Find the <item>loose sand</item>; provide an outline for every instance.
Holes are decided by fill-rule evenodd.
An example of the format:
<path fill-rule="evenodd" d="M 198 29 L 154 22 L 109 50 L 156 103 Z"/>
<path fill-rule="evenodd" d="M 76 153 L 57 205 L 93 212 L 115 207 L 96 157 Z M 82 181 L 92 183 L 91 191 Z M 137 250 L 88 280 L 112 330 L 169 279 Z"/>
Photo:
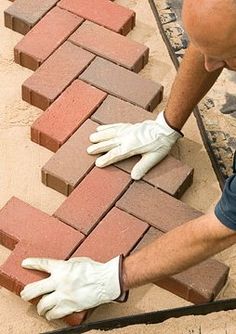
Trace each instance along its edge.
<path fill-rule="evenodd" d="M 13 196 L 16 196 L 49 214 L 53 213 L 64 200 L 64 196 L 42 185 L 40 181 L 40 169 L 51 156 L 51 152 L 35 144 L 30 141 L 30 125 L 40 115 L 42 111 L 29 105 L 21 100 L 21 84 L 32 72 L 13 63 L 13 48 L 22 36 L 3 27 L 3 12 L 11 3 L 6 0 L 0 0 L 0 34 L 1 38 L 0 49 L 0 152 L 1 159 L 0 168 L 0 208 Z M 220 195 L 220 190 L 207 155 L 201 140 L 193 115 L 184 128 L 185 138 L 178 143 L 173 151 L 173 155 L 195 168 L 194 182 L 191 188 L 187 191 L 182 200 L 192 206 L 205 212 L 212 209 Z M 118 0 L 116 2 L 136 10 L 137 16 L 137 27 L 128 35 L 134 39 L 144 43 L 150 47 L 150 62 L 140 74 L 146 77 L 161 82 L 165 87 L 165 94 L 164 101 L 155 113 L 164 106 L 174 77 L 175 71 L 158 31 L 147 1 L 137 0 Z M 18 297 L 4 289 L 0 287 L 0 332 L 5 334 L 16 333 L 32 334 L 63 327 L 63 323 L 59 321 L 49 323 L 37 315 L 35 307 L 23 301 Z M 120 305 L 115 304 L 101 306 L 94 312 L 89 320 L 98 320 L 118 316 L 182 306 L 191 304 L 172 294 L 153 285 L 148 285 L 131 291 L 129 300 L 126 304 Z M 154 326 L 143 326 L 132 329 L 128 328 L 120 330 L 119 333 L 200 333 L 198 326 L 202 325 L 202 333 L 225 333 L 223 329 L 227 328 L 228 334 L 233 332 L 230 327 L 235 327 L 235 312 L 221 313 L 221 325 L 217 314 L 199 318 L 190 317 L 173 320 Z M 229 282 L 219 297 L 229 298 L 235 296 L 236 286 L 236 247 L 231 248 L 216 257 L 231 267 Z M 4 261 L 11 252 L 0 246 L 0 264 Z"/>

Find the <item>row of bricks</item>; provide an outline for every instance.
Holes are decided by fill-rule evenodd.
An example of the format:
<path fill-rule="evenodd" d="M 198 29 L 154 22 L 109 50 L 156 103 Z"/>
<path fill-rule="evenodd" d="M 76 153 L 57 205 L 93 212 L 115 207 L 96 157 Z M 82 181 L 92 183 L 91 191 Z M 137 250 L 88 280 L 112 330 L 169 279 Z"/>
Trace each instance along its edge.
<path fill-rule="evenodd" d="M 4 12 L 5 20 L 5 26 L 23 34 L 27 34 L 33 26 L 43 18 L 46 13 L 56 5 L 83 18 L 98 24 L 118 33 L 125 35 L 135 26 L 135 13 L 131 10 L 108 0 L 102 0 L 96 1 L 96 6 L 93 0 L 40 0 L 42 1 L 34 0 L 17 0 Z"/>
<path fill-rule="evenodd" d="M 100 58 L 68 41 L 61 45 L 23 84 L 22 89 L 22 98 L 31 104 L 45 110 L 71 83 L 75 79 L 79 76 L 81 80 L 86 82 L 112 95 L 132 103 L 150 111 L 152 111 L 162 99 L 163 87 L 157 83 L 142 77 L 135 73 L 104 59 Z"/>
<path fill-rule="evenodd" d="M 147 183 L 142 181 L 130 185 L 131 181 L 129 175 L 125 172 L 113 166 L 110 166 L 105 169 L 100 169 L 95 166 L 92 170 L 56 211 L 54 215 L 56 217 L 72 227 L 87 235 L 93 230 L 102 218 L 116 203 L 119 208 L 128 212 L 164 232 L 167 232 L 179 224 L 180 225 L 187 220 L 198 217 L 201 213 L 192 209 L 187 211 L 187 206 L 182 202 L 175 199 Z M 176 216 L 175 208 L 177 207 L 178 202 L 178 211 L 180 218 Z M 149 202 L 151 197 L 154 204 Z M 165 208 L 166 211 L 160 209 L 160 207 Z M 166 212 L 170 213 L 166 218 Z"/>
<path fill-rule="evenodd" d="M 86 120 L 105 97 L 97 90 L 80 81 L 76 81 L 61 96 L 33 125 L 31 131 L 31 136 L 32 140 L 54 151 L 57 151 L 42 169 L 42 180 L 44 184 L 62 193 L 67 196 L 76 188 L 81 181 L 90 171 L 93 167 L 97 156 L 92 156 L 87 154 L 86 149 L 90 144 L 89 139 L 89 135 L 96 130 L 98 123 L 102 124 L 126 122 L 133 123 L 155 117 L 151 113 L 111 96 L 107 96 L 96 112 L 92 114 L 91 119 Z M 148 172 L 143 179 L 147 182 L 163 190 L 171 195 L 179 198 L 192 183 L 193 175 L 193 169 L 182 163 L 178 160 L 169 156 Z M 138 157 L 134 157 L 118 163 L 115 165 L 130 174 L 132 168 L 137 161 Z"/>
<path fill-rule="evenodd" d="M 148 60 L 148 53 L 149 49 L 145 46 L 117 33 L 111 31 L 103 27 L 89 21 L 85 21 L 81 18 L 65 10 L 55 7 L 17 44 L 14 50 L 15 61 L 21 65 L 29 68 L 35 70 L 68 38 L 73 43 L 95 54 L 105 58 L 138 73 L 144 67 Z"/>
<path fill-rule="evenodd" d="M 24 285 L 44 277 L 45 274 L 33 271 L 27 271 L 20 266 L 22 259 L 29 256 L 65 259 L 78 256 L 88 256 L 98 261 L 104 262 L 121 253 L 127 255 L 138 243 L 137 249 L 154 239 L 161 236 L 165 232 L 189 220 L 201 215 L 201 213 L 190 208 L 181 202 L 143 182 L 134 183 L 115 204 L 114 188 L 118 187 L 117 191 L 123 193 L 124 188 L 128 181 L 124 173 L 112 167 L 110 178 L 114 173 L 120 174 L 120 178 L 124 177 L 122 188 L 117 182 L 113 189 L 113 207 L 105 217 L 101 217 L 97 211 L 96 202 L 107 201 L 107 198 L 99 199 L 94 199 L 87 213 L 92 213 L 93 216 L 86 217 L 87 227 L 76 225 L 76 228 L 87 232 L 91 227 L 89 220 L 93 221 L 96 214 L 99 222 L 89 235 L 85 238 L 84 234 L 68 225 L 68 219 L 79 217 L 80 222 L 86 215 L 76 201 L 76 196 L 67 199 L 52 217 L 30 206 L 15 198 L 11 199 L 0 212 L 0 236 L 1 244 L 14 251 L 0 269 L 0 281 L 1 285 L 18 294 Z M 228 267 L 214 260 L 209 260 L 183 273 L 155 283 L 194 303 L 200 303 L 212 300 L 223 286 L 227 277 Z M 71 324 L 80 323 L 85 314 L 77 314 L 65 320 Z M 82 195 L 76 194 L 80 204 L 84 204 L 84 189 Z M 90 178 L 98 176 L 96 170 L 93 176 L 89 174 Z M 148 229 L 150 224 L 156 228 Z M 70 211 L 73 207 L 72 216 Z M 152 202 L 148 199 L 152 197 Z"/>

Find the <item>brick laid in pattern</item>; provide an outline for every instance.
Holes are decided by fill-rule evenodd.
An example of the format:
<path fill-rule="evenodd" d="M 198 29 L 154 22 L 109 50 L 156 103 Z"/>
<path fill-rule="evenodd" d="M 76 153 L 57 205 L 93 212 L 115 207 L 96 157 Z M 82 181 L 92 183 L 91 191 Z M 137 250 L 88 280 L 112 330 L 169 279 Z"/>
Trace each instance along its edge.
<path fill-rule="evenodd" d="M 142 179 L 177 198 L 181 196 L 192 183 L 193 177 L 193 169 L 174 158 L 168 155 L 166 158 L 147 173 Z M 143 109 L 109 95 L 98 109 L 91 117 L 95 121 L 101 124 L 108 124 L 124 122 L 131 123 L 135 123 L 150 119 L 154 120 L 157 117 Z M 140 158 L 138 157 L 133 157 L 116 164 L 116 166 L 125 171 L 130 173 L 134 165 Z"/>
<path fill-rule="evenodd" d="M 64 144 L 79 127 L 97 108 L 105 98 L 107 94 L 79 80 L 75 80 L 59 97 L 33 124 L 31 128 L 31 140 L 55 152 Z"/>
<path fill-rule="evenodd" d="M 127 191 L 117 203 L 116 206 L 121 209 L 131 214 L 157 228 L 163 232 L 167 232 L 176 227 L 186 222 L 201 216 L 202 213 L 190 207 L 181 201 L 174 198 L 154 187 L 142 181 L 132 183 Z"/>
<path fill-rule="evenodd" d="M 131 40 L 127 37 L 122 36 L 105 28 L 91 22 L 85 21 L 68 40 L 83 48 L 87 50 L 111 61 L 126 68 L 135 72 L 139 72 L 146 64 L 148 61 L 149 48 L 144 45 Z"/>
<path fill-rule="evenodd" d="M 148 172 L 142 179 L 148 183 L 164 191 L 173 197 L 180 198 L 184 193 L 191 185 L 193 181 L 193 168 L 192 168 L 171 156 L 169 155 L 159 163 Z M 129 173 L 130 173 L 134 165 L 139 161 L 140 157 L 135 156 L 115 164 L 119 168 Z"/>
<path fill-rule="evenodd" d="M 9 290 L 19 295 L 20 292 L 25 285 L 45 277 L 44 273 L 31 270 L 27 270 L 21 267 L 21 263 L 24 258 L 31 257 L 46 257 L 60 259 L 67 259 L 79 245 L 85 237 L 82 234 L 63 223 L 57 219 L 48 215 L 16 198 L 12 198 L 0 211 L 0 243 L 13 251 L 6 261 L 0 268 L 0 284 Z M 80 323 L 85 315 L 78 314 L 68 318 L 69 324 Z"/>
<path fill-rule="evenodd" d="M 71 257 L 86 256 L 90 257 L 95 260 L 101 262 L 105 262 L 121 254 L 127 255 L 134 247 L 148 229 L 148 225 L 142 221 L 116 208 L 113 208 L 98 225 L 86 239 L 78 249 Z"/>
<path fill-rule="evenodd" d="M 91 117 L 91 119 L 98 123 L 102 124 L 123 123 L 132 123 L 142 122 L 146 120 L 155 120 L 157 116 L 155 114 L 151 113 L 144 109 L 122 100 L 113 96 L 109 95 L 106 99 Z"/>
<path fill-rule="evenodd" d="M 83 235 L 77 231 L 56 219 L 41 211 L 18 199 L 13 196 L 0 211 L 0 226 L 1 244 L 9 249 L 13 250 L 16 244 L 24 240 L 33 244 L 37 247 L 47 248 L 46 245 L 48 245 L 48 250 L 52 249 L 57 250 L 57 258 L 65 258 L 66 253 L 66 257 L 83 239 Z M 67 237 L 64 242 L 62 236 L 66 234 Z"/>
<path fill-rule="evenodd" d="M 24 35 L 28 33 L 33 26 L 59 1 L 57 0 L 39 0 L 41 1 L 35 0 L 15 0 L 13 4 L 8 8 L 4 11 L 5 26 Z"/>
<path fill-rule="evenodd" d="M 44 110 L 49 107 L 49 106 L 80 73 L 87 67 L 94 57 L 91 53 L 80 48 L 69 42 L 65 42 L 62 46 L 57 49 L 23 84 L 22 89 L 22 98 L 27 102 Z"/>
<path fill-rule="evenodd" d="M 54 215 L 62 221 L 75 228 L 87 236 L 90 232 L 112 207 L 129 185 L 131 181 L 130 176 L 126 173 L 113 166 L 110 166 L 104 169 L 100 169 L 96 167 L 91 171 L 65 201 L 57 210 Z"/>
<path fill-rule="evenodd" d="M 14 50 L 14 56 L 15 62 L 21 65 L 30 69 L 35 70 L 63 43 L 75 30 L 83 21 L 83 19 L 73 14 L 59 8 L 60 7 L 55 7 L 19 42 L 16 46 Z"/>
<path fill-rule="evenodd" d="M 89 135 L 96 130 L 97 124 L 89 119 L 88 119 L 58 151 L 52 157 L 45 165 L 42 169 L 42 182 L 46 185 L 58 191 L 67 196 L 70 194 L 79 183 L 93 167 L 95 163 L 96 156 L 88 155 L 86 150 L 90 143 L 89 140 Z"/>
<path fill-rule="evenodd" d="M 129 9 L 112 2 L 109 0 L 101 0 L 94 2 L 94 0 L 61 0 L 58 4 L 60 7 L 78 15 L 88 20 L 98 24 L 118 33 L 125 35 L 134 27 L 135 23 L 135 12 Z"/>
<path fill-rule="evenodd" d="M 152 111 L 162 99 L 163 91 L 163 86 L 157 83 L 150 80 L 144 78 L 139 75 L 106 60 L 101 58 L 97 57 L 88 68 L 84 71 L 79 78 L 103 90 L 112 95 L 120 98 L 150 111 Z"/>
<path fill-rule="evenodd" d="M 223 264 L 213 259 L 209 259 L 181 273 L 164 279 L 156 282 L 156 285 L 166 289 L 171 292 L 193 303 L 198 304 L 212 301 L 220 291 L 224 285 L 228 276 L 229 268 Z M 156 229 L 151 227 L 136 248 L 135 251 L 149 244 L 154 240 L 159 238 L 164 234 Z"/>

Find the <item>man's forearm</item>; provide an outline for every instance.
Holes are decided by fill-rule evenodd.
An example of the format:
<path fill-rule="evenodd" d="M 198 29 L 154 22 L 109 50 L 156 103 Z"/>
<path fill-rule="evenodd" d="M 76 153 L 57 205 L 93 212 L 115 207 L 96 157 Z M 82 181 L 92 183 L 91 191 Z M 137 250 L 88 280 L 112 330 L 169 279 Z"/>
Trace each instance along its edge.
<path fill-rule="evenodd" d="M 165 112 L 166 119 L 169 125 L 180 130 L 183 126 L 194 108 L 207 93 L 213 85 L 222 71 L 222 69 L 212 72 L 207 72 L 204 66 L 204 57 L 195 47 L 190 44 L 189 48 L 187 50 L 176 77 L 175 81 L 174 81 L 169 99 Z"/>
<path fill-rule="evenodd" d="M 208 214 L 182 225 L 159 238 L 139 251 L 128 257 L 124 260 L 123 271 L 123 283 L 126 290 L 151 282 L 155 282 L 168 276 L 171 276 L 201 262 L 209 257 L 230 246 L 236 242 L 236 232 L 229 229 L 219 222 L 214 214 Z"/>

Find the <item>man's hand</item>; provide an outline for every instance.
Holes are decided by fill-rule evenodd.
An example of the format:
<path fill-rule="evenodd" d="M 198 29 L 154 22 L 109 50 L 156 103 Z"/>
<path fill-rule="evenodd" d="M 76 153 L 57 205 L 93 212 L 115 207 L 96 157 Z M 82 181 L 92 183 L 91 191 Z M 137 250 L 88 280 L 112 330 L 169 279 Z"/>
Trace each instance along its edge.
<path fill-rule="evenodd" d="M 96 159 L 96 166 L 100 167 L 104 167 L 132 156 L 141 154 L 143 156 L 140 160 L 133 168 L 131 174 L 132 179 L 139 180 L 154 166 L 162 160 L 169 152 L 174 143 L 182 136 L 181 133 L 176 131 L 169 126 L 166 121 L 163 112 L 160 113 L 155 121 L 149 120 L 136 124 L 122 123 L 98 126 L 96 133 L 93 133 L 90 137 L 90 141 L 95 144 L 88 147 L 87 152 L 90 154 L 97 154 L 106 152 L 108 153 Z"/>
<path fill-rule="evenodd" d="M 23 268 L 34 269 L 51 273 L 50 277 L 34 283 L 29 284 L 21 291 L 21 296 L 26 302 L 46 293 L 41 299 L 37 306 L 38 315 L 44 315 L 49 320 L 61 318 L 74 312 L 78 312 L 106 303 L 119 299 L 119 301 L 125 301 L 126 297 L 122 290 L 120 281 L 122 265 L 122 256 L 119 256 L 104 264 L 94 261 L 89 258 L 73 258 L 67 261 L 41 258 L 31 258 L 25 259 L 22 263 Z"/>

